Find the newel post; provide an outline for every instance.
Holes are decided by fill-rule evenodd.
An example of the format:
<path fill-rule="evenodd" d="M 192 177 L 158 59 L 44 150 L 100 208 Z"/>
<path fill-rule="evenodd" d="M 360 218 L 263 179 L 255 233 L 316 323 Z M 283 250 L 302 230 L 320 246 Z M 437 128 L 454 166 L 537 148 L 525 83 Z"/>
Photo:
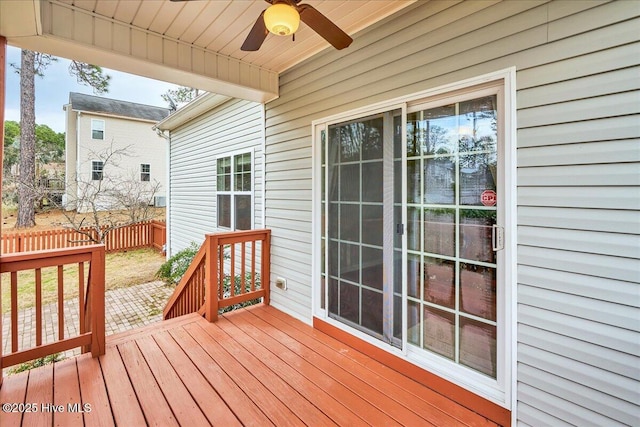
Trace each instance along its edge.
<path fill-rule="evenodd" d="M 207 321 L 214 322 L 218 320 L 218 292 L 217 288 L 218 282 L 218 251 L 219 247 L 218 242 L 218 237 L 213 234 L 206 236 L 205 245 L 206 245 L 205 262 L 205 317 Z"/>
<path fill-rule="evenodd" d="M 266 306 L 270 304 L 270 256 L 271 234 L 271 230 L 267 229 L 265 232 L 265 236 L 263 241 L 261 269 L 261 277 L 262 285 L 264 292 L 263 302 Z"/>
<path fill-rule="evenodd" d="M 89 320 L 91 327 L 91 351 L 93 358 L 105 354 L 105 246 L 101 245 L 92 251 L 91 264 L 90 284 L 91 294 L 89 297 L 91 300 L 91 317 Z"/>

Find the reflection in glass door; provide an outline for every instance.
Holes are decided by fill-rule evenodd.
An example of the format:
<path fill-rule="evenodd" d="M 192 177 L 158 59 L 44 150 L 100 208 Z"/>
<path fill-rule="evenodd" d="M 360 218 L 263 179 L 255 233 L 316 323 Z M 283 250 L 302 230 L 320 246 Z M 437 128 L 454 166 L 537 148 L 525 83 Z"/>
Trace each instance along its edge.
<path fill-rule="evenodd" d="M 437 107 L 410 110 L 407 119 L 406 174 L 407 192 L 406 202 L 407 216 L 407 339 L 408 343 L 494 378 L 497 374 L 496 348 L 497 336 L 496 293 L 497 264 L 493 240 L 497 222 L 497 117 L 496 96 L 493 95 Z"/>

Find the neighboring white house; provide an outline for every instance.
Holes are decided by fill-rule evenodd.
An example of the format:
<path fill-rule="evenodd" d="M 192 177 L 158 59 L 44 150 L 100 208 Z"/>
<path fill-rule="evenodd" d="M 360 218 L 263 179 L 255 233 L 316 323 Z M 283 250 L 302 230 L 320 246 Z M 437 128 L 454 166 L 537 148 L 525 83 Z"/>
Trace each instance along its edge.
<path fill-rule="evenodd" d="M 220 97 L 207 113 L 202 103 L 196 119 L 158 125 L 171 133 L 170 243 L 176 250 L 221 225 L 215 206 L 221 195 L 215 183 L 237 173 L 216 163 L 239 153 L 253 152 L 254 226 L 272 229 L 271 281 L 280 276 L 288 280 L 287 290 L 271 288 L 271 304 L 326 331 L 357 338 L 397 358 L 425 369 L 420 381 L 483 412 L 519 425 L 637 425 L 640 415 L 640 181 L 640 2 L 509 2 L 491 5 L 485 2 L 417 2 L 355 36 L 354 44 L 343 52 L 329 49 L 279 74 L 279 98 L 263 106 Z"/>
<path fill-rule="evenodd" d="M 264 109 L 263 104 L 212 94 L 205 93 L 158 124 L 157 128 L 170 133 L 169 157 L 170 165 L 168 191 L 167 238 L 167 255 L 170 256 L 194 243 L 201 244 L 205 233 L 223 230 L 240 230 L 264 227 L 263 179 Z"/>
<path fill-rule="evenodd" d="M 87 193 L 98 184 L 110 187 L 127 186 L 135 189 L 136 196 L 140 201 L 160 206 L 164 205 L 167 177 L 166 140 L 153 130 L 153 124 L 169 115 L 169 109 L 78 93 L 70 93 L 69 102 L 64 108 L 66 115 L 66 188 L 63 203 L 67 209 L 87 210 L 89 208 L 81 202 L 88 198 Z M 106 209 L 117 208 L 117 202 L 107 197 L 102 197 L 97 201 L 101 208 Z M 107 153 L 121 151 L 121 155 L 106 159 Z M 157 187 L 157 192 L 150 194 L 151 189 Z"/>

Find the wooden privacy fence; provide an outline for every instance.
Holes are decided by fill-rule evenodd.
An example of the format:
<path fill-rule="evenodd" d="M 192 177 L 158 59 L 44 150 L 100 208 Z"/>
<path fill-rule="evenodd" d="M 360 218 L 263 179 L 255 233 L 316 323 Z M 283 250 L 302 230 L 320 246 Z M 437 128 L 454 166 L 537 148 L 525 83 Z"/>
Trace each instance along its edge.
<path fill-rule="evenodd" d="M 163 312 L 164 320 L 195 312 L 202 314 L 211 322 L 216 321 L 220 309 L 262 297 L 265 304 L 269 305 L 270 259 L 270 247 L 271 231 L 266 229 L 228 232 L 207 235 L 204 242 L 170 298 Z"/>
<path fill-rule="evenodd" d="M 2 354 L 2 339 L 0 336 L 0 368 L 11 366 L 31 360 L 78 347 L 82 347 L 83 352 L 91 352 L 94 357 L 105 353 L 105 245 L 91 245 L 82 247 L 47 251 L 38 251 L 0 256 L 0 270 L 9 288 L 10 323 L 11 351 L 7 354 Z M 19 340 L 20 328 L 31 327 L 19 322 L 19 297 L 35 297 L 35 346 L 28 348 L 19 348 Z M 75 288 L 77 294 L 78 314 L 77 324 L 78 336 L 66 337 L 64 291 Z M 57 302 L 57 323 L 56 333 L 53 342 L 48 342 L 42 331 L 48 329 L 43 314 L 43 294 L 53 293 Z M 52 286 L 45 282 L 50 280 L 54 276 L 53 289 L 46 290 Z"/>
<path fill-rule="evenodd" d="M 1 239 L 2 254 L 6 254 L 87 246 L 95 243 L 87 240 L 87 236 L 77 231 L 70 229 L 53 229 L 55 230 L 32 231 L 22 233 L 2 234 Z M 161 251 L 166 242 L 166 226 L 164 221 L 151 220 L 117 228 L 108 233 L 104 243 L 107 252 L 114 252 L 145 247 L 153 247 Z M 86 227 L 83 231 L 95 234 L 95 230 Z"/>

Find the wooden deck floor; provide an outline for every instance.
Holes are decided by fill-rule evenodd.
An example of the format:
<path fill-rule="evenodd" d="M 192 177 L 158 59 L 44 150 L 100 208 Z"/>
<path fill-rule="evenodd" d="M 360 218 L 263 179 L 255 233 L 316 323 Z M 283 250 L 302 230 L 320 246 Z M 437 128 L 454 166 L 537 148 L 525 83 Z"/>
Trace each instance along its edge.
<path fill-rule="evenodd" d="M 257 426 L 326 425 L 486 426 L 495 425 L 473 412 L 316 330 L 270 307 L 256 306 L 229 314 L 210 324 L 197 315 L 185 316 L 141 329 L 113 336 L 107 342 L 107 353 L 97 360 L 85 355 L 16 375 L 6 377 L 0 392 L 0 400 L 4 405 L 0 417 L 0 426 L 101 426 L 181 425 L 191 427 L 214 425 L 230 426 L 249 425 Z M 7 409 L 32 410 L 25 413 L 10 413 Z"/>

